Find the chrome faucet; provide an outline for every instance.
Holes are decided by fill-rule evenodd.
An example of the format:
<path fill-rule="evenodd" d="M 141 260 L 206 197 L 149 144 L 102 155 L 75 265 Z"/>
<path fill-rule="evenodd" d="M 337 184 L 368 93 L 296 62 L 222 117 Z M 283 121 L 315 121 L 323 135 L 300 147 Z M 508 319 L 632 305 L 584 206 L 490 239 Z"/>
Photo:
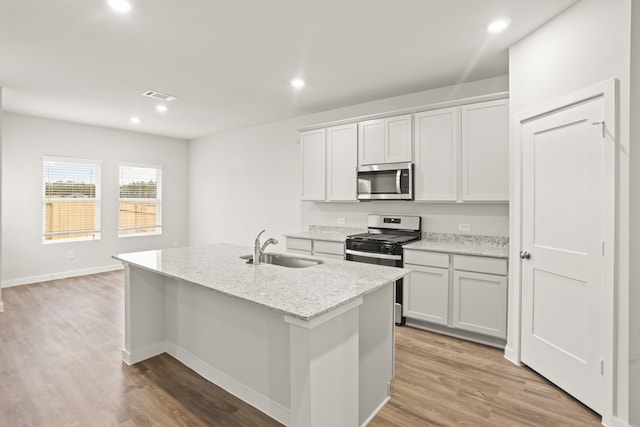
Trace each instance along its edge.
<path fill-rule="evenodd" d="M 266 248 L 269 244 L 278 244 L 277 240 L 273 238 L 269 238 L 261 247 L 260 242 L 260 236 L 265 232 L 264 228 L 256 237 L 254 242 L 253 257 L 253 264 L 256 265 L 260 264 L 260 259 Z"/>

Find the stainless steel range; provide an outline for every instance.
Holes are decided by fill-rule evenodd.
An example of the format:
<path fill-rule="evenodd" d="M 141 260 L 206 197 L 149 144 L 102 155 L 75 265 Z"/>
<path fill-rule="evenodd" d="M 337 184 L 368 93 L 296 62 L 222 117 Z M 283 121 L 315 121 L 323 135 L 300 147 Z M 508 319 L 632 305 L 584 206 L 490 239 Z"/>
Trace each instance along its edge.
<path fill-rule="evenodd" d="M 346 240 L 346 260 L 397 267 L 403 267 L 403 253 L 402 246 L 407 243 L 422 239 L 421 216 L 387 215 L 369 214 L 367 221 L 368 232 L 348 236 Z M 404 318 L 402 314 L 403 284 L 401 279 L 396 282 L 395 293 L 395 324 L 404 325 Z"/>

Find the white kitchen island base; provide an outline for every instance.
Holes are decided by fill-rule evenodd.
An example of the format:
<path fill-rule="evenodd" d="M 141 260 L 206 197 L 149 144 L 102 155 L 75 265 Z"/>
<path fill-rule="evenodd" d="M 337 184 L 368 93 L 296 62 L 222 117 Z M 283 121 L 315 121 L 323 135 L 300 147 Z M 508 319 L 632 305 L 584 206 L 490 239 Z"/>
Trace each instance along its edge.
<path fill-rule="evenodd" d="M 201 285 L 133 264 L 120 257 L 125 263 L 125 346 L 122 357 L 126 363 L 133 364 L 164 352 L 168 353 L 210 381 L 220 386 L 283 424 L 291 426 L 357 426 L 366 424 L 389 398 L 389 383 L 393 375 L 393 287 L 391 282 L 307 320 L 216 291 L 205 285 Z M 249 269 L 263 266 L 242 266 Z"/>

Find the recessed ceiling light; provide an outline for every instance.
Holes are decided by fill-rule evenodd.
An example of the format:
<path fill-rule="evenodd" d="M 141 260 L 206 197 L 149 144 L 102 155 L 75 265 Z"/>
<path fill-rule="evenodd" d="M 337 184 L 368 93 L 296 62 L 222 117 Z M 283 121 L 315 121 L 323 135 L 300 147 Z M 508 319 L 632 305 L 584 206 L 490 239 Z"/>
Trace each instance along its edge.
<path fill-rule="evenodd" d="M 497 19 L 499 20 L 492 21 L 487 27 L 488 31 L 492 32 L 493 33 L 498 33 L 502 31 L 508 27 L 510 23 L 510 20 L 506 19 Z"/>
<path fill-rule="evenodd" d="M 136 117 L 131 117 L 130 120 L 131 123 L 136 124 L 140 123 L 140 118 Z"/>
<path fill-rule="evenodd" d="M 111 8 L 118 12 L 123 13 L 129 12 L 131 9 L 131 4 L 126 0 L 108 0 L 108 3 Z"/>
<path fill-rule="evenodd" d="M 167 106 L 160 104 L 155 107 L 157 111 L 163 113 L 167 111 L 168 110 Z"/>
<path fill-rule="evenodd" d="M 305 84 L 304 80 L 297 78 L 290 81 L 291 85 L 295 88 L 298 89 L 302 88 Z"/>

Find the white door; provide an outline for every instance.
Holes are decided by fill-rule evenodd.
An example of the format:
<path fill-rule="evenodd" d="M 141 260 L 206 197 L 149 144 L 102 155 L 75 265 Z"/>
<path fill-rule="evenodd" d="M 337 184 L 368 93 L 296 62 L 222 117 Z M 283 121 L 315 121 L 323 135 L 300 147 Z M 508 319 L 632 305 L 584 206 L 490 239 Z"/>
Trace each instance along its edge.
<path fill-rule="evenodd" d="M 509 201 L 509 117 L 508 100 L 499 100 L 465 105 L 461 107 L 461 160 L 462 201 Z"/>
<path fill-rule="evenodd" d="M 456 201 L 458 196 L 458 170 L 459 122 L 459 107 L 454 107 L 423 112 L 415 115 L 414 125 L 415 147 L 415 201 Z"/>
<path fill-rule="evenodd" d="M 603 334 L 604 312 L 603 294 L 604 261 L 603 252 L 604 226 L 603 222 L 604 140 L 602 130 L 604 107 L 603 97 L 598 97 L 524 123 L 522 127 L 523 146 L 522 231 L 522 361 L 529 366 L 594 410 L 601 413 L 603 406 L 601 363 L 604 344 Z"/>
<path fill-rule="evenodd" d="M 358 147 L 359 165 L 366 165 L 384 163 L 385 159 L 384 119 L 378 119 L 358 123 Z"/>
<path fill-rule="evenodd" d="M 398 116 L 384 119 L 385 133 L 385 139 L 384 143 L 385 148 L 384 163 L 407 162 L 413 161 L 412 138 L 412 117 L 409 113 L 408 115 Z"/>
<path fill-rule="evenodd" d="M 327 201 L 357 201 L 357 123 L 326 128 L 327 158 Z"/>
<path fill-rule="evenodd" d="M 321 201 L 325 201 L 326 171 L 326 145 L 325 141 L 326 133 L 324 128 L 300 133 L 302 165 L 302 200 Z"/>

